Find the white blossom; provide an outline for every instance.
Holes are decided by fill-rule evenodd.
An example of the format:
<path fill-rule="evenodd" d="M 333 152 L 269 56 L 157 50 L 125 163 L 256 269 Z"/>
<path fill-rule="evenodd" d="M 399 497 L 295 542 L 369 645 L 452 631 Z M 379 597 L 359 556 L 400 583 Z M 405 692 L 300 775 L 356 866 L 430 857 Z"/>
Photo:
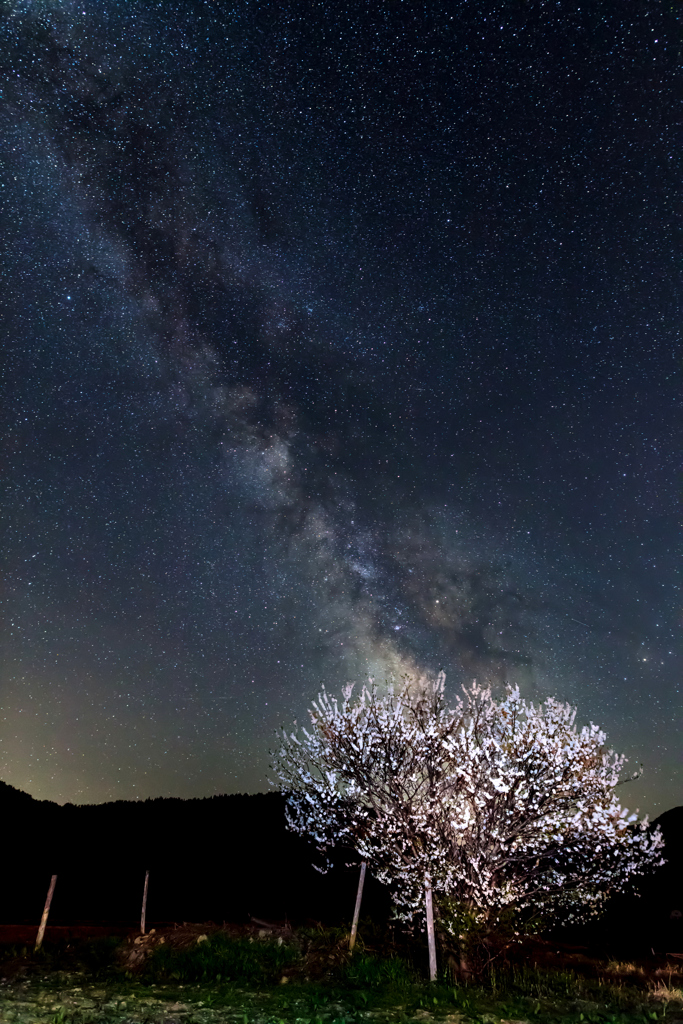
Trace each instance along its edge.
<path fill-rule="evenodd" d="M 398 914 L 408 920 L 424 907 L 424 877 L 430 877 L 437 909 L 448 927 L 447 907 L 455 902 L 480 919 L 491 919 L 504 910 L 530 908 L 543 915 L 575 920 L 598 912 L 609 893 L 622 890 L 633 877 L 661 863 L 662 835 L 622 807 L 614 794 L 626 759 L 605 747 L 605 734 L 593 723 L 578 729 L 575 709 L 550 697 L 540 706 L 523 700 L 518 688 L 509 689 L 504 699 L 495 700 L 490 690 L 472 683 L 450 708 L 445 700 L 443 672 L 433 683 L 416 687 L 410 681 L 381 695 L 371 679 L 354 700 L 352 687 L 345 688 L 341 703 L 323 690 L 310 710 L 311 728 L 283 734 L 274 765 L 281 789 L 287 794 L 288 827 L 312 839 L 326 857 L 336 845 L 350 846 L 392 890 Z"/>

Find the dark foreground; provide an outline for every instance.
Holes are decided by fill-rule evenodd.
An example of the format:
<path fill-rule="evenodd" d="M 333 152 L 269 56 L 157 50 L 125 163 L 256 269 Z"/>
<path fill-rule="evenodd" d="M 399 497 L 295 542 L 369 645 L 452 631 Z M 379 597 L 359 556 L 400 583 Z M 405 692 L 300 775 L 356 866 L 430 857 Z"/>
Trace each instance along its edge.
<path fill-rule="evenodd" d="M 447 964 L 437 984 L 430 985 L 423 976 L 423 946 L 365 930 L 365 940 L 350 957 L 344 932 L 311 928 L 294 931 L 286 927 L 189 925 L 160 928 L 148 936 L 128 935 L 52 936 L 38 954 L 21 941 L 0 946 L 0 1022 L 76 1024 L 115 1022 L 134 1024 L 355 1024 L 364 1021 L 502 1024 L 506 1022 L 639 1022 L 656 1020 L 683 1021 L 683 957 L 661 957 L 638 963 L 598 960 L 579 950 L 537 942 L 506 954 L 476 980 L 457 979 Z"/>

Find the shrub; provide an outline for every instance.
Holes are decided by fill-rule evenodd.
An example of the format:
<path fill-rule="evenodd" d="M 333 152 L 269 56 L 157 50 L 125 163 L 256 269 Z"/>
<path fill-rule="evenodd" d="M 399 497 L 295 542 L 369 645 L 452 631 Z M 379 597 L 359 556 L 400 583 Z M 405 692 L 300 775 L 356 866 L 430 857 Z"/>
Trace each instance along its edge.
<path fill-rule="evenodd" d="M 294 947 L 269 941 L 250 942 L 246 939 L 233 939 L 219 933 L 202 943 L 183 950 L 178 950 L 166 945 L 161 945 L 156 948 L 145 965 L 144 976 L 159 981 L 177 980 L 181 982 L 204 981 L 223 981 L 241 984 L 274 984 L 280 981 L 284 970 L 300 959 L 300 955 Z"/>

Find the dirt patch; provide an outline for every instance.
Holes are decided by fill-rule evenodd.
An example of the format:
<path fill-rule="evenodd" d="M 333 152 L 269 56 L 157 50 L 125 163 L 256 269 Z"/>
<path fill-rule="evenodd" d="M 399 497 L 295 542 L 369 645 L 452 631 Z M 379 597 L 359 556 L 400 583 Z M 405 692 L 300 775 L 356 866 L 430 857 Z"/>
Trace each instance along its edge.
<path fill-rule="evenodd" d="M 127 969 L 134 970 L 141 967 L 149 954 L 163 944 L 174 950 L 185 950 L 202 943 L 219 933 L 233 939 L 244 938 L 255 940 L 292 940 L 292 928 L 286 923 L 270 923 L 258 921 L 243 925 L 224 924 L 220 926 L 213 922 L 176 924 L 169 926 L 150 929 L 146 935 L 130 933 L 119 954 L 120 961 Z"/>

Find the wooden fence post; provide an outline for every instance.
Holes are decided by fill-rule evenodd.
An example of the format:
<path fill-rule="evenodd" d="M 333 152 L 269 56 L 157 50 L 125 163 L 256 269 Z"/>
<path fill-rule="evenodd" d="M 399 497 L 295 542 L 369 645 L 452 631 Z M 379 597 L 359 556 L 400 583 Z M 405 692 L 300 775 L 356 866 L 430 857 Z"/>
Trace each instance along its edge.
<path fill-rule="evenodd" d="M 142 935 L 144 935 L 146 927 L 146 913 L 148 892 L 149 874 L 149 870 L 146 870 L 144 883 L 141 916 L 141 921 L 140 930 Z"/>
<path fill-rule="evenodd" d="M 430 982 L 436 981 L 437 977 L 437 967 L 434 926 L 433 913 L 433 906 L 431 880 L 430 876 L 427 872 L 425 875 L 425 903 L 429 958 L 429 964 Z"/>
<path fill-rule="evenodd" d="M 39 927 L 35 945 L 35 952 L 41 948 L 44 937 L 50 908 L 56 884 L 57 874 L 52 874 L 50 883 Z"/>
<path fill-rule="evenodd" d="M 361 905 L 365 877 L 367 865 L 364 860 L 361 865 L 359 880 L 352 924 L 349 946 L 349 950 L 352 952 L 354 948 L 357 934 L 357 930 Z"/>

